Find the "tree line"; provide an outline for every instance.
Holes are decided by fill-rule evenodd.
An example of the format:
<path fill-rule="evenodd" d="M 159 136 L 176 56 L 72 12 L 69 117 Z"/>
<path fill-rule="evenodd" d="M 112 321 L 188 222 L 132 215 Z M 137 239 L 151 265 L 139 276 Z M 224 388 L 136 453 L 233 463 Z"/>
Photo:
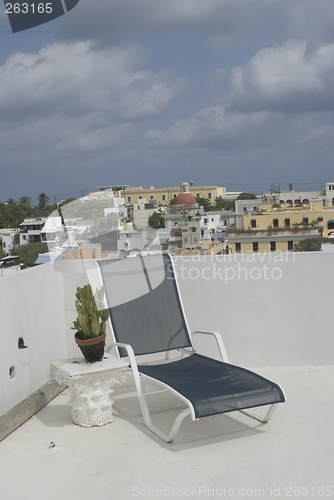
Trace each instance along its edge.
<path fill-rule="evenodd" d="M 17 202 L 11 197 L 6 203 L 0 202 L 0 228 L 18 228 L 25 218 L 47 217 L 58 207 L 54 204 L 49 206 L 49 197 L 44 193 L 40 193 L 38 200 L 38 205 L 34 207 L 31 206 L 32 197 L 24 196 Z"/>

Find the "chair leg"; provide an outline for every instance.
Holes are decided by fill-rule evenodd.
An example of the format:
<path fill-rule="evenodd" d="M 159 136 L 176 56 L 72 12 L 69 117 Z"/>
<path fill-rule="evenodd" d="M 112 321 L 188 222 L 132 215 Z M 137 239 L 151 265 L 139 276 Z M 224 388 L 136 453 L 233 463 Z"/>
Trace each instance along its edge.
<path fill-rule="evenodd" d="M 167 443 L 172 442 L 175 438 L 177 433 L 184 418 L 191 413 L 191 409 L 188 408 L 179 414 L 175 420 L 169 435 L 164 433 L 153 424 L 150 416 L 146 400 L 142 386 L 139 378 L 135 377 L 135 381 L 137 389 L 137 393 L 139 398 L 139 401 L 143 416 L 146 427 L 157 436 L 161 439 Z"/>
<path fill-rule="evenodd" d="M 238 410 L 242 413 L 262 423 L 264 423 L 268 422 L 271 417 L 276 409 L 277 405 L 278 404 L 272 404 L 264 417 L 262 417 L 255 413 L 248 410 Z"/>
<path fill-rule="evenodd" d="M 169 435 L 168 435 L 164 433 L 155 426 L 153 424 L 150 418 L 149 417 L 149 421 L 147 421 L 144 414 L 143 413 L 145 422 L 147 428 L 157 436 L 167 443 L 168 443 L 172 442 L 175 438 L 177 434 L 181 424 L 185 417 L 189 415 L 192 411 L 188 408 L 179 414 L 175 420 Z"/>

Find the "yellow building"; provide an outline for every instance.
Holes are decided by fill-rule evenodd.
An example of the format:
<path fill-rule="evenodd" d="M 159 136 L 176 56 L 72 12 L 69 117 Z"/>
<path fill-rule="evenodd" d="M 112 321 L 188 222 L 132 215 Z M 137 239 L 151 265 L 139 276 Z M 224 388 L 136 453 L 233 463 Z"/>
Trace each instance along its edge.
<path fill-rule="evenodd" d="M 305 229 L 299 228 L 299 229 L 287 231 L 277 231 L 276 234 L 274 230 L 266 231 L 254 231 L 254 234 L 248 233 L 228 233 L 228 244 L 229 254 L 242 253 L 242 254 L 259 253 L 277 253 L 293 251 L 294 245 L 306 239 L 310 239 L 319 238 L 320 236 L 318 229 Z"/>
<path fill-rule="evenodd" d="M 255 231 L 278 228 L 309 227 L 316 227 L 325 238 L 334 233 L 334 207 L 330 206 L 323 206 L 322 200 L 311 200 L 308 206 L 298 207 L 293 208 L 281 207 L 278 209 L 267 208 L 261 211 L 261 204 L 259 213 L 247 214 L 243 215 L 243 225 L 244 229 L 250 229 Z"/>
<path fill-rule="evenodd" d="M 173 199 L 177 197 L 180 193 L 180 186 L 176 187 L 154 188 L 153 186 L 148 189 L 144 189 L 141 187 L 128 187 L 120 194 L 125 201 L 125 203 L 140 203 L 140 200 L 145 200 L 149 204 L 151 200 L 155 200 L 159 204 L 168 204 Z M 210 186 L 194 186 L 188 185 L 190 193 L 195 197 L 207 198 L 211 200 L 214 205 L 218 196 L 226 197 L 226 187 Z M 187 183 L 182 183 L 182 185 Z"/>

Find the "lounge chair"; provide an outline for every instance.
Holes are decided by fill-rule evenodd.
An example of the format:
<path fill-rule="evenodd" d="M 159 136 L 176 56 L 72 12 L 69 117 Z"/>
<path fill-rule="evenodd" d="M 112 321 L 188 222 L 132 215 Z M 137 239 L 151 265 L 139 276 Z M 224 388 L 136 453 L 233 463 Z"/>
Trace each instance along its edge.
<path fill-rule="evenodd" d="M 99 260 L 98 264 L 105 289 L 107 303 L 110 310 L 111 327 L 115 340 L 111 347 L 115 347 L 120 357 L 127 356 L 134 379 L 145 423 L 148 429 L 166 442 L 173 441 L 184 418 L 190 414 L 192 420 L 221 413 L 239 411 L 262 422 L 267 422 L 271 416 L 278 403 L 285 401 L 283 392 L 279 385 L 251 371 L 235 365 L 229 364 L 223 342 L 219 334 L 215 332 L 197 331 L 190 334 L 183 311 L 171 257 L 166 254 L 122 259 Z M 158 385 L 160 389 L 169 390 L 184 402 L 187 408 L 178 415 L 169 434 L 165 434 L 152 423 L 146 401 L 141 379 L 145 379 Z M 195 352 L 191 339 L 200 335 L 211 335 L 215 337 L 221 360 L 213 359 Z M 155 354 L 166 352 L 166 361 L 153 364 L 137 364 L 136 357 Z M 264 417 L 249 411 L 249 409 L 270 404 L 269 409 Z M 181 359 L 171 360 L 169 356 L 174 351 L 181 351 Z"/>

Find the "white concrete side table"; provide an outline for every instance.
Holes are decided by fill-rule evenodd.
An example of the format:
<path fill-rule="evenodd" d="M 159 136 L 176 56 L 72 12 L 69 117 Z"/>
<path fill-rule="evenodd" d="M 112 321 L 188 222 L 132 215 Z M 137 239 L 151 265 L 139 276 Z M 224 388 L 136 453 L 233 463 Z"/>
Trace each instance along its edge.
<path fill-rule="evenodd" d="M 78 358 L 52 363 L 52 367 L 55 380 L 60 384 L 64 384 L 68 385 L 70 397 L 71 415 L 73 422 L 83 427 L 101 426 L 113 421 L 112 410 L 112 405 L 114 401 L 111 395 L 114 392 L 111 386 L 117 382 L 121 385 L 126 379 L 125 371 L 127 371 L 128 363 L 109 354 L 105 354 L 102 361 L 94 363 L 87 363 L 84 358 Z"/>

